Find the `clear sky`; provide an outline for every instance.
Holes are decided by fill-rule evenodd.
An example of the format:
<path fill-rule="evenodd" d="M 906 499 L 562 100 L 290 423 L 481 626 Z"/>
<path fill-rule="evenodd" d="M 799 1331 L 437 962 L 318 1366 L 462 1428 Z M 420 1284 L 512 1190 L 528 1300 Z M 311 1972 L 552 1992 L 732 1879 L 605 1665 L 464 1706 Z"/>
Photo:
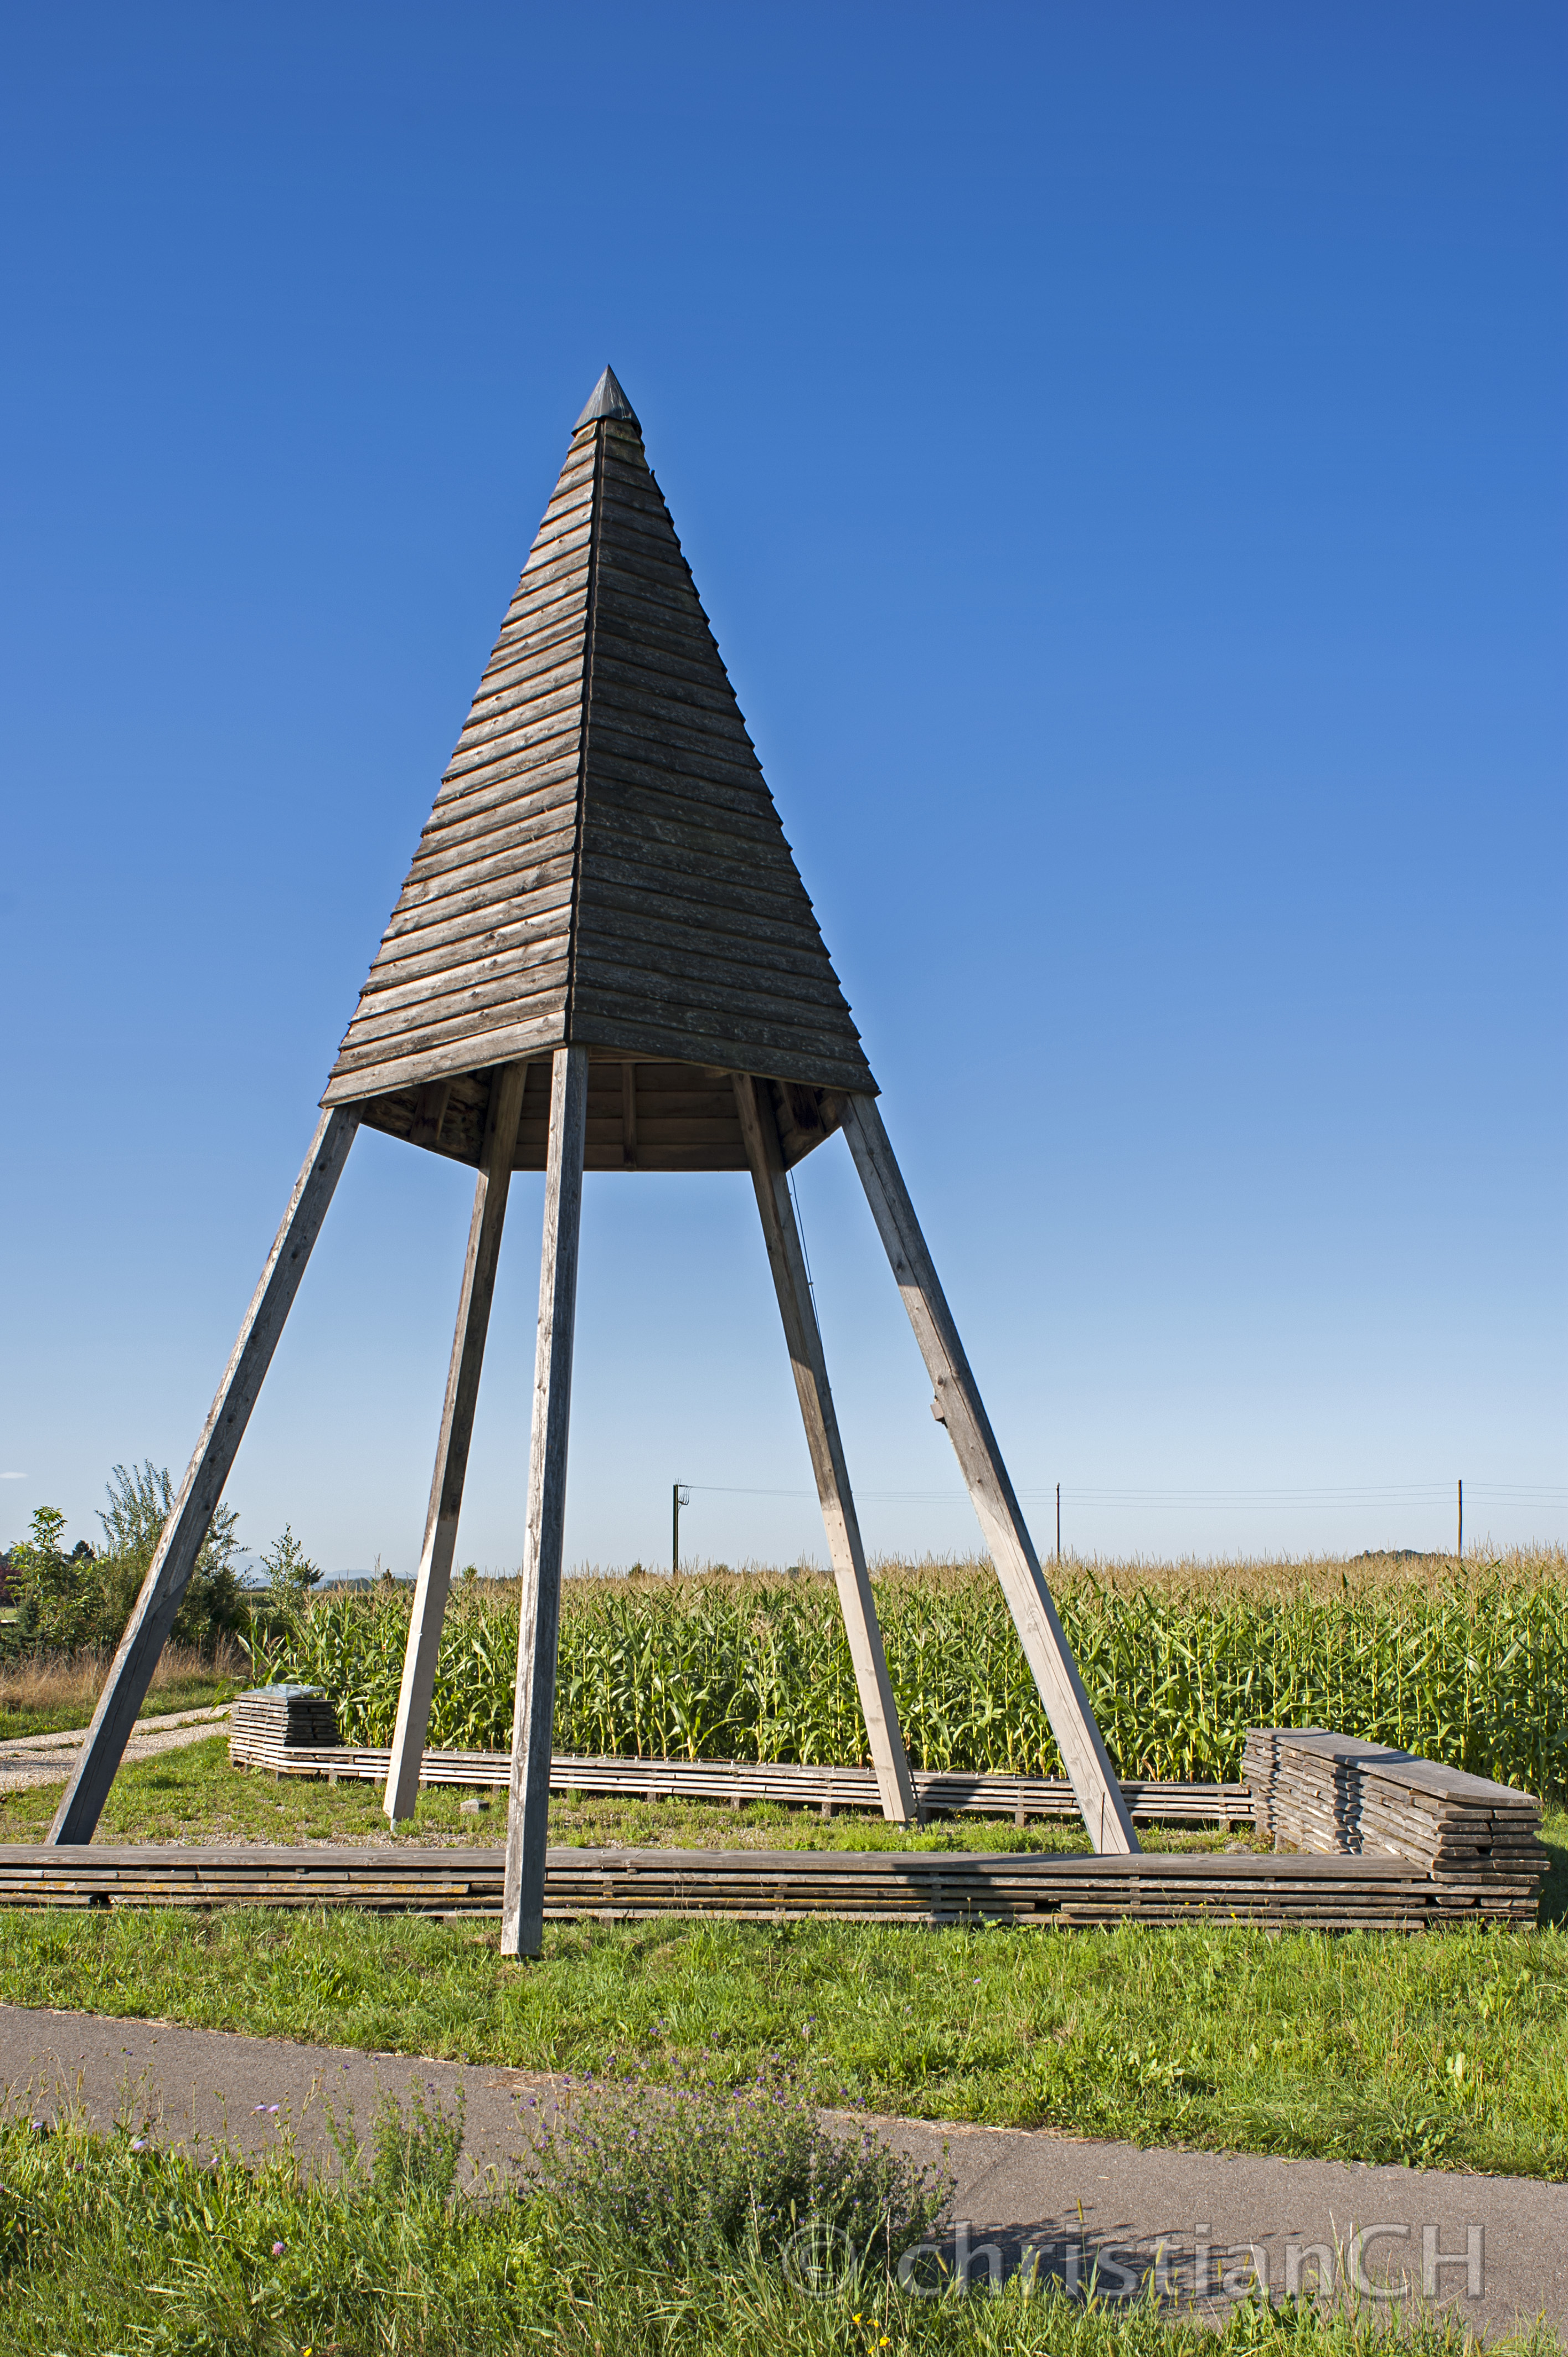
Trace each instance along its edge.
<path fill-rule="evenodd" d="M 185 1465 L 310 1133 L 319 1092 L 584 400 L 607 359 L 628 390 L 883 1092 L 885 1111 L 1004 1449 L 1046 1547 L 1059 1480 L 1069 1546 L 1131 1554 L 1451 1544 L 1457 1476 L 1471 1536 L 1564 1538 L 1564 219 L 1568 16 L 1554 5 L 113 5 L 10 10 L 0 81 L 4 270 L 3 929 L 7 1119 L 0 1167 L 0 1540 L 48 1501 L 86 1536 L 115 1459 Z M 567 1527 L 572 1562 L 663 1559 L 672 1479 L 693 1484 L 686 1547 L 729 1561 L 824 1551 L 747 1180 L 602 1175 L 587 1181 Z M 416 1561 L 472 1187 L 463 1169 L 369 1135 L 358 1143 L 228 1492 L 253 1547 L 292 1525 L 329 1569 Z M 874 1549 L 968 1549 L 977 1535 L 845 1149 L 835 1139 L 801 1168 L 799 1195 L 850 1458 Z M 459 1556 L 510 1566 L 520 1553 L 542 1181 L 515 1185 Z"/>

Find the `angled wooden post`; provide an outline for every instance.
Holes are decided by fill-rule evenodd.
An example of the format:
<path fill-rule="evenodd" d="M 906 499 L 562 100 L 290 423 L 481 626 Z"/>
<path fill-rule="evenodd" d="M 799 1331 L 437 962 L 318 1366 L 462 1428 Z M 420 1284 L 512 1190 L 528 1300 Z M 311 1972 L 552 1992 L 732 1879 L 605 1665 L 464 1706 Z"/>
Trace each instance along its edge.
<path fill-rule="evenodd" d="M 79 1759 L 47 1838 L 53 1845 L 89 1843 L 178 1609 L 361 1118 L 359 1107 L 350 1105 L 322 1115 L 203 1430 L 133 1609 Z"/>
<path fill-rule="evenodd" d="M 897 1718 L 806 1267 L 767 1081 L 734 1074 L 735 1093 L 817 1486 L 884 1814 L 894 1823 L 917 1821 L 919 1808 Z"/>
<path fill-rule="evenodd" d="M 938 1278 L 875 1099 L 857 1092 L 848 1096 L 842 1124 L 935 1391 L 934 1411 L 946 1426 L 1091 1840 L 1098 1853 L 1137 1854 L 1140 1845 Z"/>
<path fill-rule="evenodd" d="M 539 1309 L 500 1944 L 503 1956 L 537 1956 L 542 1946 L 553 1722 L 558 1634 L 575 1314 L 586 1115 L 588 1054 L 585 1047 L 566 1047 L 553 1052 Z"/>
<path fill-rule="evenodd" d="M 471 1437 L 528 1065 L 514 1061 L 493 1074 L 422 1555 L 417 1577 L 384 1802 L 385 1813 L 394 1823 L 413 1814 L 427 1731 L 445 1607 L 447 1600 Z"/>

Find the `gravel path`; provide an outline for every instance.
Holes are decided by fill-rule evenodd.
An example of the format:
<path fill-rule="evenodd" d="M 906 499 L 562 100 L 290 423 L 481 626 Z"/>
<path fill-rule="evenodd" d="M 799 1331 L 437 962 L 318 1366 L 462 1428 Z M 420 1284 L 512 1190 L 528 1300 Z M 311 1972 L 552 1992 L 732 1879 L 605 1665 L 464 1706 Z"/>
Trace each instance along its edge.
<path fill-rule="evenodd" d="M 65 1781 L 73 1770 L 87 1731 L 85 1728 L 0 1740 L 0 1792 Z M 124 1755 L 125 1763 L 134 1763 L 203 1739 L 230 1715 L 230 1704 L 139 1719 Z"/>

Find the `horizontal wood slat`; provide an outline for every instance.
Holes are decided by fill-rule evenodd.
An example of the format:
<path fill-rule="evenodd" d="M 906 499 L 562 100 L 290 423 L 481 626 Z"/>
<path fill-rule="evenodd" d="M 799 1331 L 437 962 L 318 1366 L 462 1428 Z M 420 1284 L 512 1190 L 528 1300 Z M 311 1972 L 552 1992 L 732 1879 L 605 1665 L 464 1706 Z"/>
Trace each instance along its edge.
<path fill-rule="evenodd" d="M 1420 1869 L 1391 1860 L 1260 1856 L 1044 1856 L 1033 1854 L 564 1848 L 547 1853 L 544 1912 L 549 1919 L 646 1920 L 692 1914 L 771 1921 L 823 1917 L 940 1926 L 978 1923 L 1067 1930 L 1130 1921 L 1158 1927 L 1199 1920 L 1293 1929 L 1417 1932 L 1492 1910 L 1446 1904 Z M 403 1845 L 310 1848 L 7 1845 L 0 1847 L 0 1904 L 34 1907 L 353 1906 L 379 1911 L 499 1915 L 505 1860 L 502 1846 L 415 1848 Z"/>
<path fill-rule="evenodd" d="M 693 1761 L 672 1759 L 554 1754 L 551 1772 L 552 1792 L 736 1802 L 764 1802 L 800 1807 L 880 1811 L 874 1769 L 782 1762 Z M 326 1740 L 312 1739 L 302 1704 L 295 1701 L 286 1720 L 275 1706 L 267 1724 L 257 1715 L 231 1717 L 229 1750 L 231 1763 L 283 1775 L 385 1782 L 389 1750 L 338 1744 L 335 1724 Z M 915 1782 L 923 1806 L 931 1813 L 972 1814 L 993 1818 L 1077 1819 L 1078 1804 L 1068 1781 L 994 1772 L 916 1770 Z M 1148 1822 L 1231 1825 L 1251 1823 L 1252 1796 L 1247 1784 L 1144 1781 L 1126 1781 L 1122 1788 L 1133 1814 Z M 481 1789 L 505 1788 L 510 1760 L 505 1752 L 430 1747 L 423 1755 L 421 1783 Z M 331 1717 L 325 1695 L 313 1706 Z"/>

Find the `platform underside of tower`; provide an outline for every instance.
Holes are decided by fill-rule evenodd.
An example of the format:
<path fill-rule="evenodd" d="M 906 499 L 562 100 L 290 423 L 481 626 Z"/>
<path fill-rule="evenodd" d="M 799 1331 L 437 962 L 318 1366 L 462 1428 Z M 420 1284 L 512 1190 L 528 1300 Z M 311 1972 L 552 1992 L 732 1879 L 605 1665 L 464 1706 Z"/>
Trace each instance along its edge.
<path fill-rule="evenodd" d="M 591 1171 L 746 1171 L 748 1167 L 730 1068 L 626 1055 L 609 1048 L 590 1048 L 585 1168 Z M 489 1071 L 477 1071 L 392 1090 L 360 1103 L 363 1125 L 473 1167 L 479 1159 L 491 1083 Z M 843 1092 L 757 1076 L 770 1092 L 784 1165 L 790 1168 L 838 1128 L 844 1100 Z M 552 1056 L 545 1051 L 529 1062 L 513 1168 L 542 1171 L 546 1166 Z"/>

